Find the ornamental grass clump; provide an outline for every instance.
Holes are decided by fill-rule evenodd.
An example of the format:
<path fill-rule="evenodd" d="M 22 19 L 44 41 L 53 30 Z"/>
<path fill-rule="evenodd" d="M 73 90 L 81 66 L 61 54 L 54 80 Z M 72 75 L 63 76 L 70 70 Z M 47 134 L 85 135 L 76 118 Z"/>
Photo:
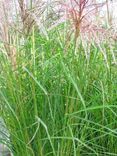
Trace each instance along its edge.
<path fill-rule="evenodd" d="M 98 4 L 93 1 L 80 1 L 73 0 L 68 3 L 67 2 L 47 3 L 42 4 L 42 10 L 38 10 L 41 6 L 40 1 L 24 1 L 19 0 L 18 9 L 17 20 L 12 23 L 5 25 L 6 27 L 2 30 L 4 38 L 1 37 L 0 46 L 0 116 L 4 122 L 4 126 L 7 130 L 6 135 L 0 128 L 0 133 L 4 134 L 5 138 L 0 138 L 0 142 L 6 145 L 14 156 L 98 156 L 117 156 L 117 150 L 116 146 L 117 140 L 117 65 L 117 58 L 116 54 L 117 44 L 112 40 L 101 40 L 100 36 L 96 34 L 98 29 L 93 30 L 94 27 L 99 29 L 101 26 L 93 24 L 100 21 L 95 19 L 95 14 L 102 8 L 103 4 Z M 13 53 L 13 49 L 14 47 L 16 56 L 12 55 L 16 62 L 15 67 L 9 52 Z M 89 37 L 89 32 L 93 32 L 96 42 L 91 41 L 93 36 Z M 56 3 L 57 15 L 52 9 Z M 53 15 L 57 22 L 55 25 L 53 19 Z M 31 26 L 30 23 L 32 20 L 36 21 Z M 85 41 L 85 37 L 89 38 L 89 42 Z M 112 33 L 107 28 L 107 34 Z M 68 47 L 68 45 L 66 41 L 70 42 Z M 39 4 L 37 8 L 35 4 Z M 17 25 L 14 29 L 13 25 Z M 74 35 L 68 35 L 72 33 Z"/>

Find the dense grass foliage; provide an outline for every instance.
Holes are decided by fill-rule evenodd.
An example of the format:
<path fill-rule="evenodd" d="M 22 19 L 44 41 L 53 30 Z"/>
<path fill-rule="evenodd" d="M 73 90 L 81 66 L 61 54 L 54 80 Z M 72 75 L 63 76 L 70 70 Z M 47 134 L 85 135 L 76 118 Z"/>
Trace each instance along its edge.
<path fill-rule="evenodd" d="M 77 49 L 71 40 L 69 47 L 65 50 L 66 46 L 58 31 L 48 33 L 48 39 L 33 31 L 32 35 L 27 39 L 23 45 L 19 44 L 19 40 L 17 40 L 16 47 L 17 54 L 16 61 L 17 63 L 14 69 L 12 64 L 5 54 L 1 53 L 0 56 L 0 72 L 1 70 L 0 79 L 0 114 L 4 120 L 10 135 L 10 138 L 6 142 L 10 148 L 14 156 L 89 156 L 106 156 L 117 155 L 117 147 L 116 149 L 117 141 L 117 100 L 117 66 L 113 62 L 111 51 L 107 44 L 102 44 L 102 49 L 97 45 L 93 44 L 86 48 L 84 48 L 82 41 L 79 45 Z M 103 49 L 106 53 L 107 60 L 105 61 L 103 54 Z M 90 52 L 86 58 L 86 50 Z M 116 45 L 113 46 L 116 50 Z"/>

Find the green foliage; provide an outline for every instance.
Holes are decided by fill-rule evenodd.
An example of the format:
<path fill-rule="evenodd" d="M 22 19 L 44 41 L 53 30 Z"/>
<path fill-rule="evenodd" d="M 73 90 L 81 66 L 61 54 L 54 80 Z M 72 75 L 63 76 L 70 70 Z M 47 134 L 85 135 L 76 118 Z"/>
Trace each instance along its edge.
<path fill-rule="evenodd" d="M 84 156 L 88 155 L 99 156 L 105 155 L 106 156 L 117 155 L 117 150 L 116 146 L 117 142 L 117 133 L 116 129 L 117 121 L 117 76 L 116 65 L 112 65 L 112 58 L 110 50 L 107 45 L 102 45 L 106 51 L 107 60 L 109 65 L 109 69 L 105 61 L 101 49 L 97 46 L 91 45 L 87 50 L 91 51 L 87 60 L 85 53 L 85 49 L 81 41 L 79 45 L 77 49 L 75 49 L 72 40 L 66 52 L 66 47 L 63 39 L 57 31 L 48 34 L 49 39 L 44 38 L 37 32 L 33 32 L 31 36 L 26 40 L 23 46 L 19 45 L 16 45 L 17 53 L 17 64 L 15 70 L 13 68 L 8 58 L 3 54 L 1 54 L 0 59 L 1 59 L 0 68 L 1 73 L 0 78 L 0 113 L 5 122 L 10 135 L 10 147 L 14 156 Z"/>

